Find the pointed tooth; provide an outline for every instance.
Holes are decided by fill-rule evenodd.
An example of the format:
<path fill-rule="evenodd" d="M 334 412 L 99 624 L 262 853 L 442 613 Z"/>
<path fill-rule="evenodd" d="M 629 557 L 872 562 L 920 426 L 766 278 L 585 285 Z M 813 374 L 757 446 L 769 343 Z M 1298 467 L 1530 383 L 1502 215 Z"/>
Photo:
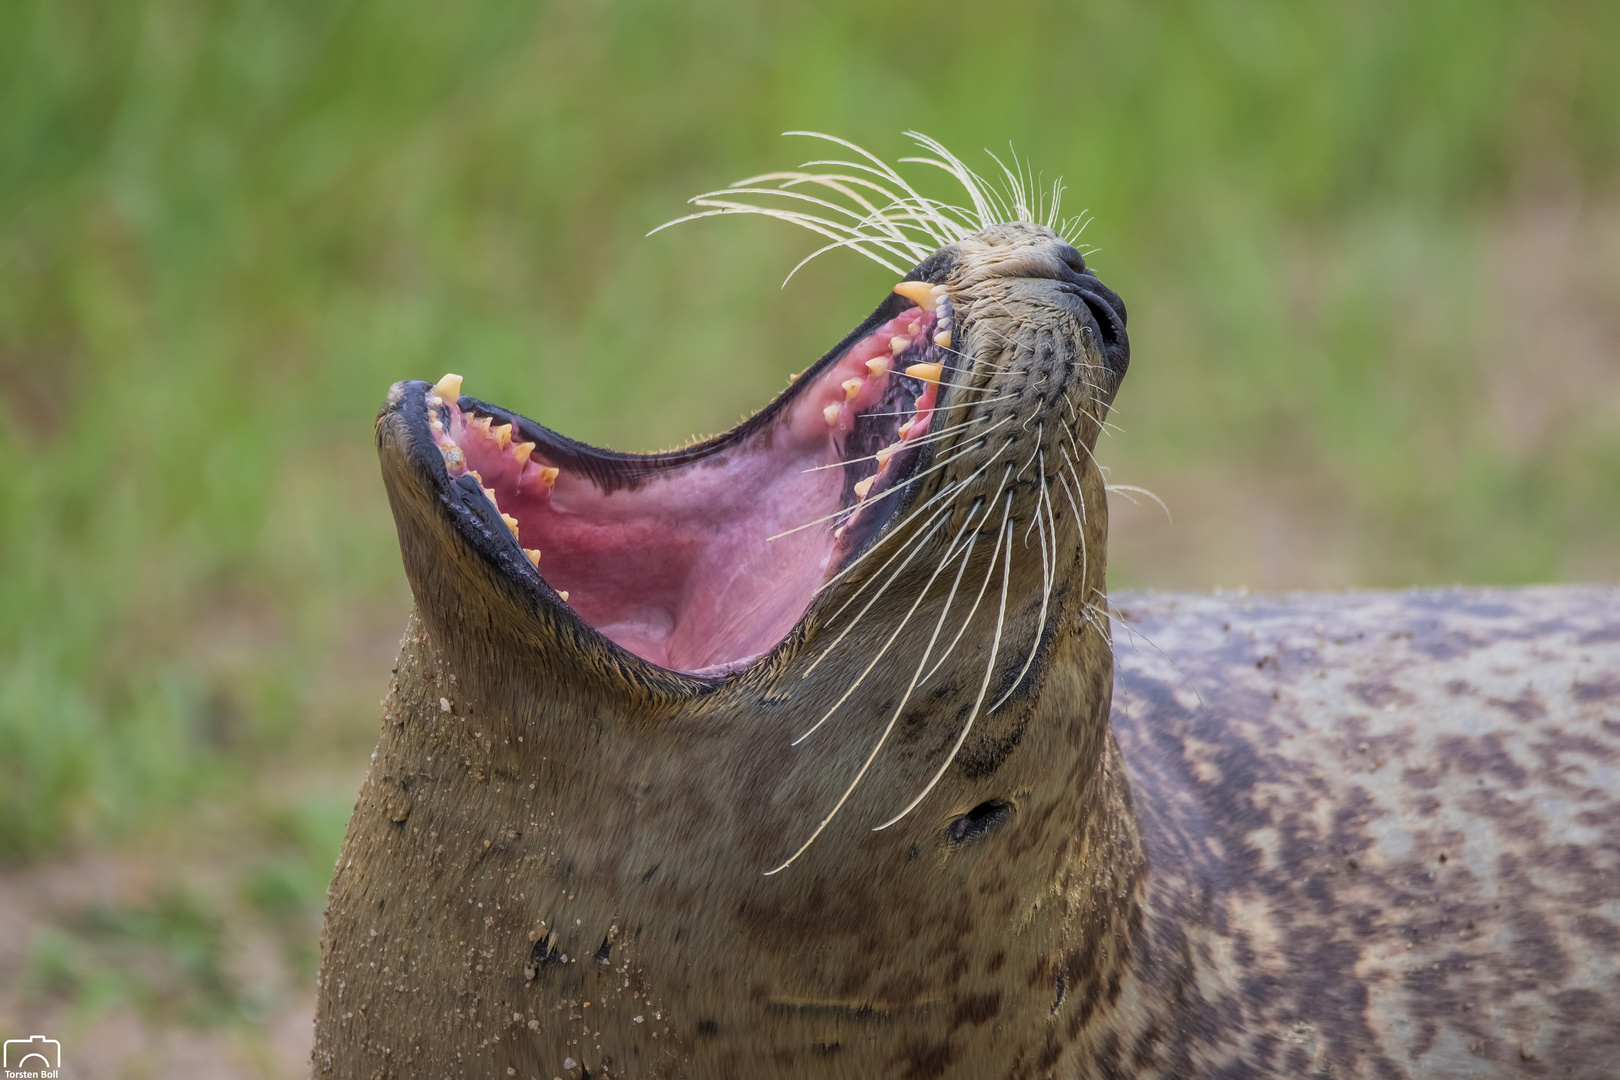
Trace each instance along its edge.
<path fill-rule="evenodd" d="M 548 489 L 553 487 L 558 477 L 560 470 L 556 467 L 542 466 L 539 475 L 542 484 Z"/>
<path fill-rule="evenodd" d="M 950 348 L 952 344 L 952 332 L 948 327 L 937 332 L 933 339 L 936 346 L 943 348 Z"/>
<path fill-rule="evenodd" d="M 892 366 L 889 357 L 876 357 L 867 361 L 865 365 L 871 377 L 880 377 L 888 373 Z"/>
<path fill-rule="evenodd" d="M 511 433 L 512 425 L 509 423 L 500 425 L 491 429 L 490 433 L 496 440 L 503 450 L 508 446 L 511 440 Z"/>
<path fill-rule="evenodd" d="M 876 452 L 874 456 L 878 463 L 880 470 L 885 467 L 889 459 L 902 448 L 901 443 L 897 443 L 883 447 Z"/>
<path fill-rule="evenodd" d="M 932 312 L 937 305 L 938 297 L 934 295 L 934 287 L 925 282 L 917 281 L 906 281 L 898 284 L 893 288 L 893 292 L 910 300 L 926 312 Z"/>
<path fill-rule="evenodd" d="M 907 333 L 912 336 L 915 336 L 921 332 L 921 322 L 918 320 L 914 320 L 907 326 Z"/>
<path fill-rule="evenodd" d="M 488 438 L 490 433 L 491 418 L 486 416 L 479 416 L 468 421 L 466 426 L 470 429 L 474 429 L 480 432 L 484 438 Z"/>
<path fill-rule="evenodd" d="M 557 594 L 564 603 L 567 603 L 569 599 L 569 592 L 565 590 L 559 590 Z"/>
<path fill-rule="evenodd" d="M 915 424 L 915 419 L 906 422 L 899 427 L 898 432 L 899 436 L 903 439 L 907 436 Z"/>
<path fill-rule="evenodd" d="M 912 342 L 910 338 L 901 336 L 896 336 L 891 338 L 890 342 L 891 354 L 897 356 L 909 348 Z"/>
<path fill-rule="evenodd" d="M 482 490 L 487 499 L 498 509 L 498 502 L 496 492 L 492 489 L 488 487 L 483 487 Z"/>
<path fill-rule="evenodd" d="M 938 384 L 944 364 L 938 362 L 933 363 L 919 363 L 908 366 L 905 370 L 905 375 L 930 383 Z"/>
<path fill-rule="evenodd" d="M 540 549 L 528 549 L 523 549 L 525 555 L 537 570 L 541 556 Z"/>
<path fill-rule="evenodd" d="M 826 406 L 823 410 L 823 417 L 828 426 L 833 426 L 837 424 L 838 420 L 840 405 L 835 403 Z"/>
<path fill-rule="evenodd" d="M 503 512 L 501 516 L 515 539 L 519 537 L 519 526 L 516 518 Z"/>
<path fill-rule="evenodd" d="M 536 444 L 532 442 L 521 442 L 513 445 L 512 449 L 515 458 L 520 469 L 527 463 Z"/>
<path fill-rule="evenodd" d="M 850 378 L 841 384 L 845 394 L 845 401 L 851 401 L 859 394 L 863 384 L 863 380 L 856 378 Z"/>
<path fill-rule="evenodd" d="M 853 486 L 858 498 L 864 499 L 869 492 L 875 480 L 875 475 L 864 479 L 858 482 Z"/>
<path fill-rule="evenodd" d="M 446 373 L 432 389 L 431 393 L 451 404 L 458 403 L 463 379 L 461 375 Z"/>

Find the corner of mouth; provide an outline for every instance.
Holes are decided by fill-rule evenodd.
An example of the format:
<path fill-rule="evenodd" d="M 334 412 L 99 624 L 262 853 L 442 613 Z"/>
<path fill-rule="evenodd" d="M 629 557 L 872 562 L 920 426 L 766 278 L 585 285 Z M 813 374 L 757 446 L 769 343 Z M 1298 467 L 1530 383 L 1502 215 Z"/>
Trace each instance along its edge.
<path fill-rule="evenodd" d="M 928 471 L 941 437 L 957 360 L 951 300 L 945 286 L 914 280 L 902 282 L 872 316 L 760 411 L 730 431 L 673 451 L 641 455 L 597 448 L 559 434 L 516 412 L 464 394 L 461 376 L 396 384 L 383 410 L 406 421 L 418 470 L 444 505 L 456 507 L 455 529 L 495 573 L 559 606 L 618 648 L 661 668 L 699 677 L 722 677 L 744 670 L 781 644 L 809 610 L 821 590 L 893 524 Z"/>

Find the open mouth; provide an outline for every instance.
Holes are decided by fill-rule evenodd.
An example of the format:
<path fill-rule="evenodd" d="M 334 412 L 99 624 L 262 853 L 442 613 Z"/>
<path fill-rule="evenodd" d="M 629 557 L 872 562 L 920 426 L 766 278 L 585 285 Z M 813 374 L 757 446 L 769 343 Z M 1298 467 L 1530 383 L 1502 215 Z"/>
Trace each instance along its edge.
<path fill-rule="evenodd" d="M 503 523 L 481 539 L 521 551 L 541 593 L 554 596 L 605 637 L 652 664 L 688 674 L 715 676 L 741 669 L 779 644 L 806 613 L 818 589 L 872 543 L 895 517 L 910 483 L 927 471 L 944 425 L 937 418 L 953 366 L 951 306 L 944 287 L 908 280 L 861 328 L 799 377 L 769 406 L 730 432 L 676 451 L 646 455 L 600 450 L 558 435 L 520 415 L 462 394 L 460 376 L 448 375 L 432 388 L 417 383 L 428 430 L 442 460 L 445 499 L 487 500 L 477 518 Z M 502 559 L 525 576 L 524 561 Z"/>

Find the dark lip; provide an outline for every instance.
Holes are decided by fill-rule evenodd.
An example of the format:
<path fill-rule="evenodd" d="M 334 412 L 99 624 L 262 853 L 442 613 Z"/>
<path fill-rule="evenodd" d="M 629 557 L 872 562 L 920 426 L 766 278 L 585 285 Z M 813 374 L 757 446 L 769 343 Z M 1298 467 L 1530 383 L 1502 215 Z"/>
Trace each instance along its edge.
<path fill-rule="evenodd" d="M 410 435 L 406 455 L 416 474 L 432 487 L 461 537 L 499 574 L 530 589 L 555 615 L 614 654 L 623 665 L 643 666 L 698 686 L 718 686 L 768 661 L 792 640 L 792 634 L 738 671 L 723 675 L 699 675 L 667 669 L 632 653 L 583 620 L 540 575 L 471 474 L 452 478 L 429 428 L 428 401 L 434 386 L 420 379 L 396 383 L 382 412 L 402 418 Z M 606 492 L 636 489 L 657 473 L 727 452 L 778 416 L 815 382 L 815 377 L 883 324 L 915 305 L 899 295 L 889 295 L 877 309 L 766 406 L 734 428 L 696 444 L 666 453 L 640 454 L 601 448 L 564 436 L 506 408 L 463 394 L 458 403 L 462 409 L 509 424 L 560 467 L 590 479 Z M 838 569 L 877 543 L 885 531 L 916 498 L 915 490 L 904 490 L 882 500 L 882 512 L 863 511 L 853 520 L 859 525 L 847 543 Z M 935 444 L 930 442 L 894 459 L 896 479 L 888 488 L 911 488 L 933 461 Z M 959 368 L 955 351 L 940 350 L 944 367 L 934 413 L 942 417 L 950 407 L 948 385 Z M 936 255 L 905 280 L 943 279 L 949 263 L 936 263 Z M 925 267 L 935 272 L 923 277 Z"/>

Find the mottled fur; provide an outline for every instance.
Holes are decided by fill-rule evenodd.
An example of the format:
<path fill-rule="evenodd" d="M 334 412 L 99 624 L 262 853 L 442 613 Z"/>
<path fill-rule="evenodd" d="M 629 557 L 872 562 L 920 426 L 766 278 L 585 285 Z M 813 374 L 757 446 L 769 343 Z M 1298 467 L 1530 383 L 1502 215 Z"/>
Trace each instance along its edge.
<path fill-rule="evenodd" d="M 1077 1076 L 1606 1077 L 1620 1076 L 1620 589 L 1454 590 L 1273 598 L 1123 596 L 1114 726 L 1128 764 L 1151 866 L 1145 926 L 1133 972 L 1154 1007 L 1120 1031 L 1113 1054 Z M 1127 644 L 1139 631 L 1175 660 L 1179 673 L 1151 649 Z"/>

